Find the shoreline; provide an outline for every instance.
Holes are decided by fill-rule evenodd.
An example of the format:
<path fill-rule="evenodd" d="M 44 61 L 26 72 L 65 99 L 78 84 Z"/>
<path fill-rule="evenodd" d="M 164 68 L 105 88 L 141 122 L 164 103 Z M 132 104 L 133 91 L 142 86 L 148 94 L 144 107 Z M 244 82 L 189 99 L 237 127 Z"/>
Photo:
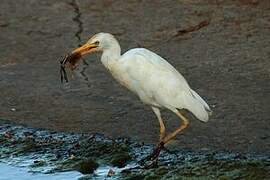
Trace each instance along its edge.
<path fill-rule="evenodd" d="M 28 171 L 37 173 L 54 174 L 60 172 L 78 171 L 82 174 L 80 178 L 107 177 L 109 173 L 112 178 L 120 179 L 144 178 L 148 177 L 157 178 L 165 178 L 172 179 L 178 177 L 230 178 L 235 177 L 270 178 L 270 156 L 255 155 L 247 154 L 239 154 L 227 152 L 215 151 L 210 152 L 202 151 L 197 152 L 185 149 L 170 151 L 162 151 L 159 161 L 153 167 L 145 168 L 136 163 L 151 152 L 154 146 L 135 142 L 129 139 L 110 139 L 98 134 L 87 134 L 58 132 L 32 128 L 8 123 L 5 121 L 0 121 L 0 162 L 12 165 L 22 166 L 29 169 Z"/>

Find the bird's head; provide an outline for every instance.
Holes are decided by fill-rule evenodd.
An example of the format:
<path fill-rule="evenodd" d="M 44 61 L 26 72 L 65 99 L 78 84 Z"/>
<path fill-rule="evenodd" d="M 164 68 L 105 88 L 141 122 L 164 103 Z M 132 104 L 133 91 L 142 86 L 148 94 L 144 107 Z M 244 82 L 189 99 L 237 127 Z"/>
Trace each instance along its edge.
<path fill-rule="evenodd" d="M 118 44 L 117 40 L 114 37 L 114 36 L 108 33 L 98 33 L 90 38 L 85 44 L 78 48 L 73 51 L 72 54 L 79 54 L 82 56 L 86 54 L 88 54 L 93 52 L 104 51 L 104 50 L 109 49 L 113 47 L 117 44 Z"/>
<path fill-rule="evenodd" d="M 120 55 L 120 47 L 117 41 L 114 37 L 114 36 L 108 33 L 98 33 L 93 36 L 83 45 L 76 49 L 72 51 L 72 53 L 65 57 L 61 62 L 61 68 L 63 69 L 66 67 L 70 68 L 72 70 L 76 69 L 77 66 L 78 68 L 79 61 L 81 57 L 87 54 L 90 54 L 94 52 L 104 51 L 108 50 L 112 50 L 115 52 L 119 52 Z"/>
<path fill-rule="evenodd" d="M 109 49 L 116 50 L 116 51 L 121 48 L 120 47 L 117 41 L 114 37 L 114 36 L 108 33 L 98 33 L 93 36 L 83 45 L 76 49 L 72 51 L 72 53 L 67 56 L 66 55 L 66 60 L 60 63 L 63 65 L 66 65 L 73 70 L 74 69 L 78 66 L 78 63 L 81 57 L 87 54 L 90 54 L 94 52 L 105 51 Z"/>

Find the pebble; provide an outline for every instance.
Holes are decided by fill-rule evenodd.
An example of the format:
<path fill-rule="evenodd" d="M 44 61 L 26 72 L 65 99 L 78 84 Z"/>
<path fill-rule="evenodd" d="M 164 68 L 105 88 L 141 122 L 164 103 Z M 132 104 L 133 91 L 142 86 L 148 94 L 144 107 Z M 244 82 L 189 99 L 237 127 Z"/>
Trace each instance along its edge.
<path fill-rule="evenodd" d="M 14 112 L 17 110 L 14 108 L 9 109 Z"/>

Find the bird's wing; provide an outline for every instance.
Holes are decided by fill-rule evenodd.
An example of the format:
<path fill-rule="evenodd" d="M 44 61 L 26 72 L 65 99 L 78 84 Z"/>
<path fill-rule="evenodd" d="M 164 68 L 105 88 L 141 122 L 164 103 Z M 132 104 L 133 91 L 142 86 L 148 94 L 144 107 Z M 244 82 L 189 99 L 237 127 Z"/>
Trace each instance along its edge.
<path fill-rule="evenodd" d="M 126 68 L 125 71 L 127 76 L 129 76 L 132 81 L 134 91 L 137 92 L 142 100 L 152 97 L 156 103 L 162 106 L 169 108 L 169 105 L 180 109 L 184 108 L 190 111 L 199 119 L 206 122 L 209 119 L 208 112 L 210 109 L 206 102 L 194 91 L 190 88 L 184 77 L 170 64 L 164 59 L 158 55 L 146 49 L 142 48 L 137 48 L 129 51 L 122 56 L 122 62 Z"/>
<path fill-rule="evenodd" d="M 136 65 L 138 66 L 136 67 L 141 69 L 141 73 L 143 70 L 144 76 L 148 73 L 152 73 L 152 75 L 157 75 L 157 76 L 161 73 L 168 73 L 178 78 L 177 79 L 181 84 L 184 89 L 189 89 L 189 86 L 187 82 L 183 76 L 169 63 L 163 58 L 160 56 L 151 51 L 144 48 L 136 48 L 126 52 L 123 56 L 123 59 L 127 64 L 132 65 Z M 135 75 L 138 76 L 138 74 Z"/>
<path fill-rule="evenodd" d="M 123 66 L 122 77 L 125 77 L 125 82 L 128 82 L 126 87 L 135 92 L 139 95 L 141 100 L 148 99 L 149 97 L 153 99 L 158 103 L 163 106 L 168 103 L 176 107 L 183 107 L 180 101 L 177 100 L 179 96 L 185 92 L 190 92 L 190 88 L 187 82 L 181 74 L 171 65 L 164 59 L 158 55 L 146 49 L 142 48 L 138 48 L 130 50 L 121 57 L 121 68 Z"/>

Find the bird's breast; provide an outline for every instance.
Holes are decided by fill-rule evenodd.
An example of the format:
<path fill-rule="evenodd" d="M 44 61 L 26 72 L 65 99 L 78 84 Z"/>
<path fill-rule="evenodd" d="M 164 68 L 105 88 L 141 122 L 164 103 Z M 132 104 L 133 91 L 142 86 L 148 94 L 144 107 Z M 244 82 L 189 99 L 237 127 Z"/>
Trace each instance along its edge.
<path fill-rule="evenodd" d="M 132 84 L 131 80 L 127 72 L 122 68 L 118 65 L 117 64 L 114 64 L 110 65 L 108 69 L 111 74 L 115 80 L 119 82 L 122 85 L 130 90 L 132 90 L 133 92 Z"/>

